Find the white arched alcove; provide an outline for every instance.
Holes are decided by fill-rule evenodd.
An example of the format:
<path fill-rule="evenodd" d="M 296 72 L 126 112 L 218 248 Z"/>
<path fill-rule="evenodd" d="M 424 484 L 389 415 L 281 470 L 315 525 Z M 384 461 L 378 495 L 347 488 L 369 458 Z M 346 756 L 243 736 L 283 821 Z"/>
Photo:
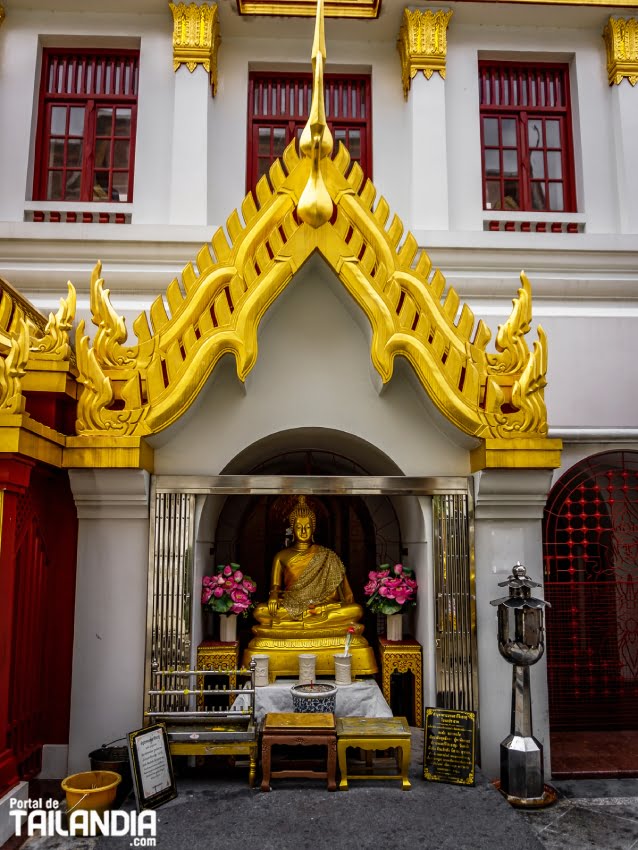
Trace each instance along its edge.
<path fill-rule="evenodd" d="M 399 525 L 402 552 L 396 554 L 415 571 L 419 585 L 418 605 L 413 613 L 414 633 L 425 649 L 426 669 L 433 670 L 434 650 L 432 641 L 429 636 L 433 634 L 432 570 L 430 537 L 431 521 L 431 499 L 427 497 L 405 496 L 367 496 L 363 499 L 374 523 L 383 516 L 382 503 L 387 499 Z M 268 464 L 269 471 L 276 474 L 277 462 L 287 448 L 289 454 L 301 450 L 329 450 L 360 468 L 360 474 L 372 474 L 380 476 L 401 474 L 395 465 L 374 447 L 351 435 L 325 429 L 302 429 L 272 435 L 245 449 L 223 472 L 234 474 L 249 474 Z M 239 498 L 234 496 L 204 495 L 197 497 L 195 562 L 194 567 L 194 597 L 197 601 L 202 578 L 216 562 L 211 556 L 216 547 L 216 530 L 227 499 Z M 196 604 L 193 609 L 193 647 L 197 646 L 202 634 L 201 608 Z M 258 597 L 261 602 L 267 597 L 267 587 L 258 587 Z M 426 698 L 434 697 L 434 683 L 427 683 Z M 242 564 L 246 572 L 251 573 L 250 565 Z M 336 466 L 330 473 L 340 474 Z M 370 563 L 370 570 L 378 564 Z M 363 605 L 365 599 L 357 599 Z"/>

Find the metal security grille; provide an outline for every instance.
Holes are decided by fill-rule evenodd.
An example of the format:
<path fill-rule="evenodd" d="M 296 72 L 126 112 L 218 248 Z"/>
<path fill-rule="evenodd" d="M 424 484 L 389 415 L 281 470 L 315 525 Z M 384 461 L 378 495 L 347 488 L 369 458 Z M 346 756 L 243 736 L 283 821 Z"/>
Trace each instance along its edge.
<path fill-rule="evenodd" d="M 147 683 L 145 691 L 149 690 L 153 683 L 152 672 L 162 670 L 189 669 L 191 660 L 192 577 L 195 495 L 183 493 L 156 493 L 154 501 L 154 515 L 152 519 L 152 537 L 148 608 Z M 154 710 L 178 710 L 184 707 L 184 698 L 179 696 L 165 696 L 157 699 L 153 705 Z M 176 677 L 169 682 L 164 676 L 163 683 L 167 690 L 184 689 L 184 680 Z"/>
<path fill-rule="evenodd" d="M 247 190 L 251 189 L 263 175 L 267 174 L 274 160 L 282 155 L 290 141 L 300 136 L 309 114 L 312 92 L 312 76 L 308 74 L 289 75 L 281 73 L 252 72 L 249 81 L 248 110 L 248 145 Z M 348 149 L 352 160 L 360 164 L 366 176 L 371 177 L 370 75 L 343 75 L 325 74 L 324 94 L 326 115 L 335 143 L 335 150 L 340 140 Z"/>
<path fill-rule="evenodd" d="M 593 456 L 577 464 L 557 482 L 550 495 L 544 517 L 544 554 L 545 596 L 552 606 L 546 613 L 551 729 L 625 730 L 638 729 L 638 528 L 638 452 L 613 452 Z"/>
<path fill-rule="evenodd" d="M 433 496 L 433 548 L 434 584 L 436 607 L 436 670 L 437 706 L 460 710 L 478 710 L 478 679 L 476 641 L 476 611 L 475 578 L 472 552 L 470 515 L 468 495 Z"/>
<path fill-rule="evenodd" d="M 568 67 L 564 65 L 479 62 L 479 90 L 483 170 L 484 208 L 496 210 L 561 211 L 575 211 Z"/>

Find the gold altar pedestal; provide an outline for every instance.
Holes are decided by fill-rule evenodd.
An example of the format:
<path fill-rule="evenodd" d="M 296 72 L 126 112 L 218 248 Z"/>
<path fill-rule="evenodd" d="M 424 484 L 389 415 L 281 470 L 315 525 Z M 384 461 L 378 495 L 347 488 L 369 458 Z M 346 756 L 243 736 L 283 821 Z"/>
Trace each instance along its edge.
<path fill-rule="evenodd" d="M 296 678 L 298 673 L 298 655 L 304 653 L 311 653 L 317 655 L 316 672 L 318 676 L 335 676 L 334 655 L 344 653 L 344 637 L 336 636 L 310 638 L 287 638 L 283 639 L 260 637 L 253 638 L 244 651 L 242 659 L 242 666 L 247 667 L 253 654 L 265 654 L 269 656 L 269 675 L 272 682 L 278 677 Z M 355 635 L 352 640 L 349 651 L 352 656 L 352 677 L 374 675 L 378 670 L 373 650 L 364 637 Z"/>
<path fill-rule="evenodd" d="M 238 665 L 239 649 L 239 641 L 226 642 L 214 641 L 204 641 L 197 646 L 197 670 L 207 670 L 229 671 L 229 688 L 236 689 L 237 685 L 236 669 Z M 197 710 L 203 710 L 205 706 L 205 696 L 204 683 L 205 677 L 197 676 L 197 687 L 199 691 L 197 698 Z M 230 695 L 229 706 L 234 702 L 235 695 Z"/>
<path fill-rule="evenodd" d="M 393 672 L 403 673 L 411 672 L 414 678 L 413 697 L 414 723 L 418 727 L 423 727 L 423 652 L 421 644 L 411 638 L 406 638 L 400 641 L 391 641 L 386 638 L 379 637 L 379 645 L 382 673 L 382 689 L 385 700 L 391 705 L 391 676 Z"/>

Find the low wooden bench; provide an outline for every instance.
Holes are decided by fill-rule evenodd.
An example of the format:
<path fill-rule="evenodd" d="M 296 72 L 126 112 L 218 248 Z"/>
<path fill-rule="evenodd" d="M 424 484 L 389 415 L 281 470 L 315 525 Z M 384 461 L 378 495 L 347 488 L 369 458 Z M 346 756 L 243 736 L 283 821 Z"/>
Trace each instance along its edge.
<path fill-rule="evenodd" d="M 335 716 L 330 713 L 268 713 L 265 718 L 262 733 L 262 776 L 261 791 L 270 791 L 270 778 L 310 778 L 327 779 L 328 791 L 336 791 L 336 739 Z M 307 768 L 294 767 L 295 762 L 291 761 L 290 766 L 285 769 L 273 771 L 271 765 L 272 749 L 273 745 L 296 746 L 326 745 L 327 749 L 325 770 L 316 770 Z"/>
<path fill-rule="evenodd" d="M 357 717 L 337 718 L 337 748 L 339 768 L 341 776 L 339 790 L 348 790 L 348 780 L 401 780 L 403 791 L 412 788 L 408 778 L 411 749 L 411 738 L 410 729 L 405 717 L 381 718 Z M 347 748 L 357 748 L 367 751 L 384 751 L 394 747 L 396 754 L 397 773 L 373 773 L 373 766 L 369 765 L 364 773 L 355 773 L 349 772 L 347 760 Z"/>

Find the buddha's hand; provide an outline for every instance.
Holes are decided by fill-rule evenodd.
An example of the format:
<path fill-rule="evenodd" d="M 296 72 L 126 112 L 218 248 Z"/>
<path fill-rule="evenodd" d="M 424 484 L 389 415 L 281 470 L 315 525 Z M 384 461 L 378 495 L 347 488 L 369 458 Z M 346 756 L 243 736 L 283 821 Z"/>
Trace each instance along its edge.
<path fill-rule="evenodd" d="M 324 620 L 328 618 L 331 611 L 337 610 L 341 607 L 339 603 L 321 603 L 323 604 L 310 605 L 303 615 L 304 618 L 311 618 Z"/>
<path fill-rule="evenodd" d="M 268 610 L 272 618 L 276 615 L 279 605 L 279 597 L 278 593 L 270 595 L 268 602 Z"/>

